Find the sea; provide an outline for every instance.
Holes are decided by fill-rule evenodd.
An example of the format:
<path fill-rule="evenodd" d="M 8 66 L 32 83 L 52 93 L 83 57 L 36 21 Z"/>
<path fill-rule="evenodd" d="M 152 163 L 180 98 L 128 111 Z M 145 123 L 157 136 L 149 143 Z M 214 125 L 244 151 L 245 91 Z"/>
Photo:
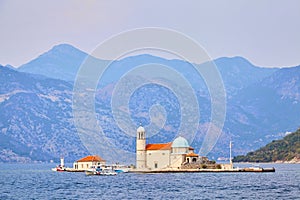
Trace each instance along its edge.
<path fill-rule="evenodd" d="M 261 164 L 262 167 L 275 167 L 276 172 L 272 173 L 172 173 L 150 174 L 143 174 L 125 173 L 114 176 L 86 176 L 85 173 L 55 172 L 51 171 L 55 164 L 0 164 L 0 200 L 13 199 L 116 199 L 201 199 L 300 199 L 300 164 Z M 246 165 L 239 164 L 234 166 L 241 167 L 245 167 Z"/>

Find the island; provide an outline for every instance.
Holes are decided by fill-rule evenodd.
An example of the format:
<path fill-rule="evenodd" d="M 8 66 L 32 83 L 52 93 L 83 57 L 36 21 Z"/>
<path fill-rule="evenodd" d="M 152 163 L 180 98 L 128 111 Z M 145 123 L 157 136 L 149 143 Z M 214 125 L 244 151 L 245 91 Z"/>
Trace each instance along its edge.
<path fill-rule="evenodd" d="M 270 143 L 263 147 L 255 151 L 247 153 L 246 155 L 240 155 L 233 158 L 233 162 L 265 162 L 286 163 L 300 163 L 300 127 L 298 130 L 285 136 L 283 139 L 278 140 L 274 140 Z"/>

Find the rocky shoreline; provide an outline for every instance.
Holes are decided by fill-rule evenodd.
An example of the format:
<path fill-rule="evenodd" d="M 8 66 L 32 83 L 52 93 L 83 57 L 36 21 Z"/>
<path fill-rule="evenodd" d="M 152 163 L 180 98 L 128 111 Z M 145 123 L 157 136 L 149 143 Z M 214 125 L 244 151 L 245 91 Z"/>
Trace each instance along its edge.
<path fill-rule="evenodd" d="M 289 161 L 279 160 L 278 160 L 273 163 L 279 163 L 294 164 L 300 164 L 300 158 L 294 157 L 293 159 Z"/>

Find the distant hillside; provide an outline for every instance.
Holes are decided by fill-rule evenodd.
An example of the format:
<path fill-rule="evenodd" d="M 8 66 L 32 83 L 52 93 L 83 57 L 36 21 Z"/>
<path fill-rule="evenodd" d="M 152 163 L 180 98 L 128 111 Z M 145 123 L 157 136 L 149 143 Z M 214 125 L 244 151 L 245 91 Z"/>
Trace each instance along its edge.
<path fill-rule="evenodd" d="M 297 130 L 297 131 L 286 136 L 282 139 L 273 141 L 265 146 L 253 152 L 249 152 L 246 156 L 238 156 L 234 157 L 233 161 L 236 162 L 266 162 L 285 161 L 289 161 L 295 158 L 300 158 L 300 129 Z"/>
<path fill-rule="evenodd" d="M 45 77 L 18 72 L 9 68 L 0 66 L 0 162 L 22 162 L 58 160 L 60 156 L 65 156 L 67 162 L 73 161 L 87 154 L 87 151 L 81 143 L 80 139 L 77 134 L 72 120 L 71 97 L 72 85 L 66 82 Z"/>
<path fill-rule="evenodd" d="M 228 107 L 227 111 L 229 120 L 228 127 L 232 132 L 245 139 L 239 144 L 242 149 L 245 144 L 243 142 L 251 140 L 255 143 L 260 141 L 257 136 L 258 135 L 262 136 L 267 134 L 270 136 L 279 132 L 283 133 L 295 130 L 299 127 L 300 93 L 300 66 L 280 69 L 264 79 L 241 90 L 231 99 L 227 102 Z M 272 138 L 267 143 L 259 145 L 262 146 L 274 140 L 282 138 Z M 253 146 L 252 151 L 258 149 Z M 229 107 L 233 105 L 233 109 Z M 239 155 L 243 154 L 241 151 Z M 240 112 L 241 109 L 244 112 Z"/>
<path fill-rule="evenodd" d="M 279 69 L 275 68 L 267 68 L 259 67 L 255 66 L 246 59 L 242 57 L 234 57 L 230 58 L 226 57 L 222 57 L 217 59 L 214 61 L 219 70 L 223 80 L 224 81 L 227 94 L 227 97 L 230 98 L 234 95 L 240 90 L 258 82 L 271 75 Z"/>

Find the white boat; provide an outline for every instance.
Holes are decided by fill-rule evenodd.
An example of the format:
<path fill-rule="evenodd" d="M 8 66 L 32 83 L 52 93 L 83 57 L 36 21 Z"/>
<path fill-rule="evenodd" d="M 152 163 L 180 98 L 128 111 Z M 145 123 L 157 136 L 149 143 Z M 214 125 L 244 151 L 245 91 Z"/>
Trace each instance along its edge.
<path fill-rule="evenodd" d="M 66 171 L 66 167 L 59 165 L 57 167 L 50 169 L 53 171 L 62 172 Z"/>
<path fill-rule="evenodd" d="M 129 167 L 124 165 L 115 164 L 111 166 L 114 171 L 118 173 L 125 173 L 129 172 L 130 167 L 129 169 Z"/>
<path fill-rule="evenodd" d="M 113 175 L 117 175 L 117 171 L 116 173 L 115 171 L 111 169 L 105 168 L 104 170 L 103 168 L 99 175 L 105 175 L 109 176 Z"/>
<path fill-rule="evenodd" d="M 85 171 L 86 175 L 97 175 L 108 176 L 117 175 L 117 171 L 116 173 L 111 167 L 103 166 L 92 166 L 87 170 Z"/>
<path fill-rule="evenodd" d="M 66 167 L 64 165 L 64 158 L 61 158 L 60 160 L 61 162 L 62 163 L 54 168 L 52 168 L 52 171 L 62 172 L 66 171 Z"/>

